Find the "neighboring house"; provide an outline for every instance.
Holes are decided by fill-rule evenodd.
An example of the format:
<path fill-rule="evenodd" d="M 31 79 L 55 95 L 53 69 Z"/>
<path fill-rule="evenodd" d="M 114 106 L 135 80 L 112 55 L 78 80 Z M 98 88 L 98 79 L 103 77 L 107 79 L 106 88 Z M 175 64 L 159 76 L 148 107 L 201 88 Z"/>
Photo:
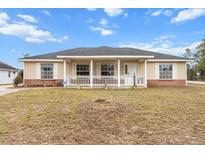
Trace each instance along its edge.
<path fill-rule="evenodd" d="M 115 87 L 126 87 L 139 86 L 143 87 L 156 86 L 185 86 L 187 77 L 186 65 L 187 59 L 181 57 L 165 54 L 137 49 L 131 48 L 114 48 L 103 46 L 104 47 L 90 48 L 75 48 L 57 52 L 34 56 L 23 58 L 21 60 L 24 64 L 24 82 L 25 86 L 68 86 L 73 87 L 77 86 L 100 87 L 106 86 Z"/>
<path fill-rule="evenodd" d="M 9 66 L 9 65 L 2 62 L 0 62 L 0 84 L 12 84 L 14 79 L 15 79 L 18 74 L 18 69 L 14 68 L 15 67 Z"/>

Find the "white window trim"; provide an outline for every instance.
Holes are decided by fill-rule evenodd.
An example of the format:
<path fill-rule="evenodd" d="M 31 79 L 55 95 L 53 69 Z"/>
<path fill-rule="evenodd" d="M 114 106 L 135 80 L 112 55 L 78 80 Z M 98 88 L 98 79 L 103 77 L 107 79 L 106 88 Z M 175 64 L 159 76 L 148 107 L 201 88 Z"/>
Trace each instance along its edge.
<path fill-rule="evenodd" d="M 40 65 L 40 80 L 55 80 L 54 75 L 55 71 L 54 73 L 54 63 L 39 63 Z M 53 78 L 45 79 L 42 78 L 41 73 L 41 64 L 53 64 Z"/>
<path fill-rule="evenodd" d="M 159 80 L 173 80 L 173 63 L 159 63 L 158 67 L 159 66 L 158 68 L 159 74 Z M 162 79 L 160 77 L 160 65 L 172 65 L 172 78 Z"/>
<path fill-rule="evenodd" d="M 78 76 L 77 73 L 77 65 L 89 65 L 89 75 L 84 75 L 82 76 L 89 77 L 91 72 L 90 71 L 90 64 L 86 63 L 76 63 L 75 66 L 76 64 L 75 69 L 75 75 Z"/>
<path fill-rule="evenodd" d="M 112 62 L 108 63 L 101 63 L 100 68 L 100 76 L 102 77 L 106 77 L 108 76 L 102 75 L 102 67 L 101 69 L 102 65 L 114 65 L 114 75 L 113 76 L 109 76 L 107 77 L 112 77 L 116 76 L 115 73 L 116 70 L 115 69 L 116 65 L 115 67 L 116 63 L 115 62 Z"/>

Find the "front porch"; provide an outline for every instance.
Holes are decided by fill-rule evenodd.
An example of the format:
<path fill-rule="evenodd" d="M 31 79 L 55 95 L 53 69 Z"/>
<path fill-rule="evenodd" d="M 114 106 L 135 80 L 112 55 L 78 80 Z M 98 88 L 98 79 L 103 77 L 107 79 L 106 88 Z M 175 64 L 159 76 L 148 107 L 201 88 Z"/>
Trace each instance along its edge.
<path fill-rule="evenodd" d="M 118 88 L 123 87 L 147 87 L 147 60 L 145 59 L 134 59 L 136 60 L 130 59 L 132 60 L 126 59 L 128 60 L 122 59 L 109 60 L 101 59 L 89 59 L 84 60 L 70 59 L 64 59 L 63 71 L 64 77 L 64 87 L 114 87 Z"/>
<path fill-rule="evenodd" d="M 75 86 L 86 87 L 91 87 L 91 83 L 92 85 L 92 87 L 130 87 L 134 86 L 144 87 L 144 76 L 139 76 L 139 75 L 137 76 L 120 76 L 120 86 L 118 86 L 118 77 L 116 76 L 107 76 L 109 77 L 103 76 L 93 76 L 93 79 L 90 79 L 90 76 L 72 76 L 68 77 L 67 84 L 66 86 L 75 87 Z M 92 84 L 91 82 L 92 80 Z"/>

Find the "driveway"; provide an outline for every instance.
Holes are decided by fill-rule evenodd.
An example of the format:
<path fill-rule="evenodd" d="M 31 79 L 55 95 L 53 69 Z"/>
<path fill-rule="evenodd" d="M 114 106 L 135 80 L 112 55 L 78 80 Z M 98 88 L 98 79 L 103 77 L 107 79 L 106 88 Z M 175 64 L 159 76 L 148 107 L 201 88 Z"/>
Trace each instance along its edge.
<path fill-rule="evenodd" d="M 13 93 L 19 91 L 24 89 L 22 88 L 15 88 L 11 85 L 0 85 L 0 96 L 5 95 L 11 93 Z"/>

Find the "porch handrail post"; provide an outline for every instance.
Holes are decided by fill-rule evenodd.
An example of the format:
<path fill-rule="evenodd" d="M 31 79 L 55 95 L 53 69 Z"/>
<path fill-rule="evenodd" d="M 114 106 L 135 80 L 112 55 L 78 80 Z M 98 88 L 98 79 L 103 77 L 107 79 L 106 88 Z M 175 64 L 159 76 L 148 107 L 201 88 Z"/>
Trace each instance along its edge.
<path fill-rule="evenodd" d="M 66 60 L 64 60 L 64 66 L 63 64 L 64 68 L 63 66 L 64 72 L 63 70 L 64 76 L 64 81 L 63 79 L 64 83 L 64 88 L 66 86 L 67 82 L 67 77 L 66 73 L 67 75 L 66 68 Z"/>
<path fill-rule="evenodd" d="M 90 62 L 90 87 L 93 87 L 93 59 L 91 59 Z"/>
<path fill-rule="evenodd" d="M 144 63 L 144 87 L 147 87 L 147 60 L 145 60 Z"/>
<path fill-rule="evenodd" d="M 118 68 L 117 66 L 118 72 L 118 87 L 120 87 L 120 59 L 118 59 Z"/>

